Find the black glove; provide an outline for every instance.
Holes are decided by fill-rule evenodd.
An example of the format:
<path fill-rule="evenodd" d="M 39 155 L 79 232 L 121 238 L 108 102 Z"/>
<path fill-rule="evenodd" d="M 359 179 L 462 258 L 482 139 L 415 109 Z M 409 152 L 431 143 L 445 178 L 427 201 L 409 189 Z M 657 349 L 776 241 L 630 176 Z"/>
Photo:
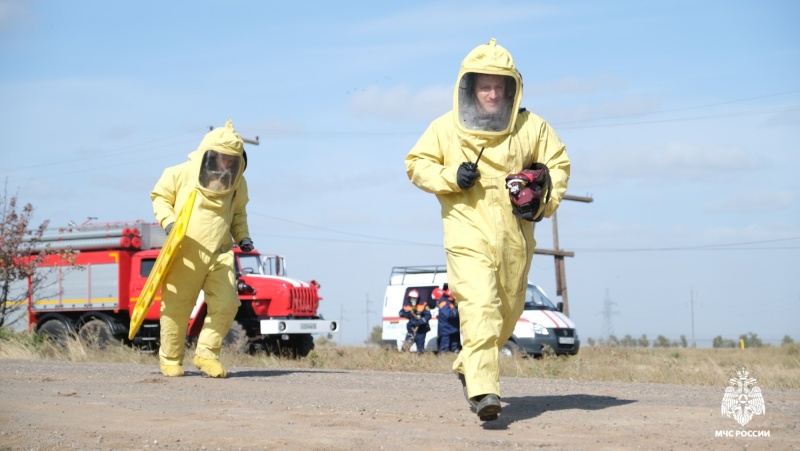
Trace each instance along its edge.
<path fill-rule="evenodd" d="M 243 251 L 248 252 L 253 250 L 254 246 L 252 240 L 248 237 L 244 238 L 243 238 L 239 244 L 240 249 Z"/>
<path fill-rule="evenodd" d="M 169 223 L 165 228 L 166 233 L 168 236 L 170 232 L 174 224 L 175 223 Z"/>
<path fill-rule="evenodd" d="M 535 211 L 530 210 L 522 211 L 518 209 L 514 208 L 516 209 L 512 209 L 512 213 L 517 217 L 524 220 L 532 222 L 536 222 L 534 217 Z M 538 207 L 538 202 L 537 205 Z"/>
<path fill-rule="evenodd" d="M 457 173 L 457 183 L 459 187 L 463 190 L 471 188 L 480 177 L 476 164 L 469 162 L 463 162 L 459 167 Z"/>

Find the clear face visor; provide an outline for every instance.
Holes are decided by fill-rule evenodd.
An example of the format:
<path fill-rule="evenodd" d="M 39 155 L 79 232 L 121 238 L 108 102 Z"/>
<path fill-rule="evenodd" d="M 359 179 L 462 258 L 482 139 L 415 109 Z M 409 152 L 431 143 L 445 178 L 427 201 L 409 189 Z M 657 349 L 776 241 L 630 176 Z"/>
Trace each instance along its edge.
<path fill-rule="evenodd" d="M 203 156 L 199 178 L 200 186 L 213 192 L 222 193 L 231 189 L 236 181 L 243 165 L 241 156 L 228 155 L 211 150 L 207 150 Z"/>
<path fill-rule="evenodd" d="M 464 74 L 459 82 L 458 97 L 458 116 L 460 124 L 465 130 L 479 132 L 501 132 L 509 128 L 516 97 L 517 89 L 516 81 L 513 77 L 505 75 L 494 75 L 469 72 Z"/>

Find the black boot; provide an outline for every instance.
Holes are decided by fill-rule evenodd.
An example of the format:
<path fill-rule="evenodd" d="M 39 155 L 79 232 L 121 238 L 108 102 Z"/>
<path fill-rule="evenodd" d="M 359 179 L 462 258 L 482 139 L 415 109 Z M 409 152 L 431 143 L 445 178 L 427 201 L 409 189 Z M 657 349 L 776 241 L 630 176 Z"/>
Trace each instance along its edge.
<path fill-rule="evenodd" d="M 463 393 L 465 398 L 469 404 L 471 412 L 476 412 L 477 407 L 478 403 L 474 401 L 469 398 L 467 389 L 466 384 L 465 377 L 462 373 L 456 372 L 457 376 L 462 385 Z"/>
<path fill-rule="evenodd" d="M 473 398 L 477 403 L 477 414 L 482 421 L 492 421 L 497 419 L 501 411 L 501 406 L 499 397 L 494 394 L 486 394 Z"/>

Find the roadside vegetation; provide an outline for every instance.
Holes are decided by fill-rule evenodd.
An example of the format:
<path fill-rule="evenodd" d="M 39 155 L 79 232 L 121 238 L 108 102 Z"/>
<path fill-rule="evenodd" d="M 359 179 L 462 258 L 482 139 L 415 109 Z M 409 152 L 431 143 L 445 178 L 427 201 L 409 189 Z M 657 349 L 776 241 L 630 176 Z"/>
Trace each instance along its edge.
<path fill-rule="evenodd" d="M 762 389 L 800 389 L 800 342 L 780 345 L 748 348 L 616 347 L 599 345 L 582 347 L 577 356 L 545 356 L 541 358 L 515 356 L 501 358 L 501 376 L 584 381 L 608 381 L 713 386 L 723 387 L 744 366 Z M 233 374 L 238 368 L 348 370 L 429 373 L 450 373 L 455 354 L 427 354 L 402 353 L 392 349 L 376 346 L 341 347 L 323 338 L 318 340 L 316 348 L 304 359 L 283 359 L 263 354 L 251 355 L 236 352 L 230 349 L 223 350 L 222 361 Z M 99 348 L 76 338 L 69 338 L 65 344 L 60 345 L 34 334 L 13 332 L 0 328 L 0 359 L 37 360 L 54 360 L 80 362 L 126 363 L 158 366 L 157 356 L 122 345 L 116 345 Z M 192 349 L 187 349 L 184 367 L 190 368 L 193 353 Z"/>

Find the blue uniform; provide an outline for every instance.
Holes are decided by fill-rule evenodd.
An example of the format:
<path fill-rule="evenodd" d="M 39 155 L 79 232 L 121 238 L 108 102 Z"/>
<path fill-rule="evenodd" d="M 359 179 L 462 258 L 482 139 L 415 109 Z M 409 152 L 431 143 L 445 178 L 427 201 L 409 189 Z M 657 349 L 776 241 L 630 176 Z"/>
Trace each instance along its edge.
<path fill-rule="evenodd" d="M 458 310 L 456 305 L 446 295 L 441 297 L 438 305 L 439 309 L 438 314 L 438 326 L 439 348 L 439 353 L 448 352 L 458 352 L 460 349 L 460 327 Z"/>
<path fill-rule="evenodd" d="M 407 341 L 413 338 L 418 353 L 424 352 L 426 334 L 431 329 L 429 324 L 431 317 L 431 313 L 427 306 L 424 302 L 419 302 L 415 307 L 408 301 L 406 301 L 399 313 L 399 316 L 408 319 L 407 328 L 408 333 L 406 337 Z"/>

